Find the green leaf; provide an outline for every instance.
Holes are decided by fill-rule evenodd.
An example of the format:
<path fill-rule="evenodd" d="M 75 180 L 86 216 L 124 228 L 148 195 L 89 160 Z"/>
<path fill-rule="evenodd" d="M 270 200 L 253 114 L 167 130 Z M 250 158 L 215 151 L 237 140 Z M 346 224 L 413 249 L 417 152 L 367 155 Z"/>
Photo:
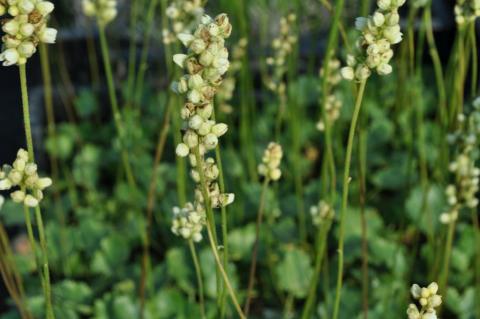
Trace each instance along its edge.
<path fill-rule="evenodd" d="M 193 267 L 191 267 L 191 260 L 187 258 L 185 250 L 178 248 L 173 248 L 168 251 L 166 257 L 167 271 L 169 276 L 175 280 L 181 288 L 188 292 L 194 291 L 194 288 L 191 282 L 191 279 L 193 275 Z"/>
<path fill-rule="evenodd" d="M 425 195 L 420 185 L 412 190 L 406 202 L 406 212 L 413 222 L 425 233 L 429 231 L 433 231 L 439 226 L 439 216 L 444 210 L 446 206 L 443 189 L 436 185 L 431 185 L 429 188 L 427 193 Z"/>
<path fill-rule="evenodd" d="M 279 288 L 293 295 L 298 298 L 304 298 L 307 294 L 311 277 L 313 274 L 313 270 L 311 264 L 310 256 L 300 249 L 293 247 L 288 247 L 282 260 L 276 267 L 275 271 L 278 281 Z"/>
<path fill-rule="evenodd" d="M 244 227 L 235 229 L 229 232 L 228 240 L 229 244 L 229 251 L 230 257 L 234 260 L 248 259 L 250 257 L 252 248 L 255 241 L 255 224 L 250 224 Z"/>
<path fill-rule="evenodd" d="M 96 98 L 93 91 L 88 89 L 84 89 L 79 92 L 77 97 L 74 103 L 76 111 L 80 116 L 81 118 L 85 119 L 91 116 L 98 109 L 97 102 Z"/>

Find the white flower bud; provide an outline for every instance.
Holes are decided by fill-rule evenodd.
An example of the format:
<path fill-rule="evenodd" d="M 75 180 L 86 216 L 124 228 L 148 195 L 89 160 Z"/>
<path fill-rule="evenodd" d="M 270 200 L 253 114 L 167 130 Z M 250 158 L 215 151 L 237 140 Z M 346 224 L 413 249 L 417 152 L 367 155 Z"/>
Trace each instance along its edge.
<path fill-rule="evenodd" d="M 20 25 L 20 32 L 22 36 L 26 37 L 30 37 L 33 33 L 35 29 L 35 28 L 32 24 L 28 23 L 27 23 Z"/>
<path fill-rule="evenodd" d="M 190 89 L 200 89 L 204 84 L 204 82 L 200 74 L 195 74 L 190 76 L 188 81 L 188 85 Z"/>
<path fill-rule="evenodd" d="M 28 163 L 27 165 L 26 163 L 25 170 L 25 174 L 28 175 L 32 175 L 36 173 L 37 171 L 37 165 L 33 163 Z"/>
<path fill-rule="evenodd" d="M 187 95 L 189 101 L 192 103 L 196 104 L 200 102 L 202 98 L 202 97 L 201 93 L 197 90 L 191 90 Z"/>
<path fill-rule="evenodd" d="M 186 33 L 179 33 L 177 37 L 182 43 L 185 47 L 188 47 L 190 44 L 195 38 L 193 35 Z"/>
<path fill-rule="evenodd" d="M 215 148 L 218 144 L 218 139 L 216 135 L 211 133 L 209 134 L 207 134 L 204 139 L 203 142 L 206 148 L 210 150 Z"/>
<path fill-rule="evenodd" d="M 375 12 L 372 18 L 374 23 L 376 27 L 378 27 L 382 26 L 385 22 L 385 16 L 381 13 L 377 11 L 378 12 Z"/>
<path fill-rule="evenodd" d="M 7 190 L 11 188 L 13 186 L 10 180 L 8 179 L 4 179 L 0 180 L 0 190 Z"/>
<path fill-rule="evenodd" d="M 39 35 L 40 41 L 44 43 L 52 44 L 55 43 L 57 35 L 57 30 L 53 28 L 44 28 Z"/>
<path fill-rule="evenodd" d="M 13 201 L 17 203 L 22 203 L 25 199 L 26 195 L 25 192 L 19 190 L 14 192 L 10 195 Z"/>
<path fill-rule="evenodd" d="M 24 204 L 29 207 L 37 207 L 39 203 L 39 202 L 36 198 L 31 195 L 26 195 L 25 199 L 24 200 Z"/>
<path fill-rule="evenodd" d="M 228 128 L 228 127 L 226 124 L 222 123 L 218 123 L 212 127 L 211 132 L 217 136 L 217 137 L 221 137 L 222 136 L 227 132 Z"/>
<path fill-rule="evenodd" d="M 27 42 L 22 42 L 18 48 L 18 50 L 19 54 L 23 56 L 28 57 L 32 56 L 35 52 L 36 50 L 35 45 L 31 42 L 25 41 Z"/>
<path fill-rule="evenodd" d="M 176 148 L 176 152 L 177 156 L 181 157 L 185 157 L 188 156 L 189 152 L 190 152 L 189 147 L 185 144 L 183 143 L 179 143 Z"/>
<path fill-rule="evenodd" d="M 206 42 L 201 39 L 196 39 L 190 44 L 190 48 L 195 54 L 199 54 L 203 52 L 206 48 Z"/>
<path fill-rule="evenodd" d="M 10 20 L 4 24 L 2 28 L 4 32 L 10 35 L 15 36 L 19 31 L 20 27 L 19 23 L 15 20 Z"/>
<path fill-rule="evenodd" d="M 52 179 L 47 177 L 45 178 L 41 178 L 37 179 L 36 183 L 35 184 L 38 189 L 43 190 L 46 188 L 51 186 L 52 184 Z"/>
<path fill-rule="evenodd" d="M 202 124 L 203 124 L 204 120 L 201 116 L 197 115 L 195 115 L 191 117 L 189 121 L 189 127 L 194 130 L 198 130 Z"/>
<path fill-rule="evenodd" d="M 381 75 L 387 75 L 391 73 L 392 71 L 392 66 L 388 64 L 384 63 L 386 64 L 382 64 L 377 67 L 377 72 Z"/>
<path fill-rule="evenodd" d="M 343 67 L 341 70 L 341 74 L 344 79 L 349 80 L 353 80 L 355 76 L 354 71 L 352 67 Z"/>
<path fill-rule="evenodd" d="M 184 64 L 188 56 L 184 54 L 175 54 L 173 57 L 173 62 L 182 68 L 184 68 Z"/>
<path fill-rule="evenodd" d="M 54 4 L 48 1 L 42 1 L 38 3 L 37 2 L 36 9 L 44 16 L 45 16 L 51 13 L 54 9 Z"/>

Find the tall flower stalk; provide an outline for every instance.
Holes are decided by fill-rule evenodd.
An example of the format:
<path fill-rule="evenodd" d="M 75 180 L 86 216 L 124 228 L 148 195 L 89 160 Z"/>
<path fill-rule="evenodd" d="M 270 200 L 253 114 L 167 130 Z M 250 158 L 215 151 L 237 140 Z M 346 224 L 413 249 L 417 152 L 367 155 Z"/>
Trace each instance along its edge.
<path fill-rule="evenodd" d="M 115 84 L 114 82 L 109 49 L 105 32 L 106 26 L 115 19 L 117 12 L 116 6 L 117 4 L 116 0 L 83 0 L 83 8 L 85 15 L 96 18 L 98 27 L 103 61 L 107 82 L 109 97 L 115 125 L 120 145 L 121 159 L 128 183 L 132 188 L 136 188 L 136 181 L 130 160 L 130 157 L 125 145 L 126 134 L 125 129 L 116 94 Z"/>
<path fill-rule="evenodd" d="M 220 165 L 211 157 L 206 157 L 208 151 L 217 150 L 217 158 L 219 138 L 227 132 L 228 128 L 226 124 L 216 122 L 214 116 L 213 102 L 216 91 L 222 82 L 222 77 L 229 68 L 228 52 L 225 46 L 225 39 L 230 36 L 232 27 L 226 15 L 222 14 L 213 19 L 205 15 L 193 34 L 187 33 L 182 33 L 177 36 L 188 49 L 188 54 L 176 54 L 173 58 L 174 62 L 187 72 L 179 80 L 173 83 L 172 87 L 175 92 L 186 95 L 187 101 L 181 111 L 181 116 L 185 123 L 186 129 L 183 135 L 183 142 L 177 145 L 176 154 L 181 157 L 189 157 L 191 167 L 191 175 L 196 184 L 195 201 L 192 205 L 199 216 L 204 216 L 211 246 L 217 265 L 217 269 L 222 277 L 236 309 L 240 317 L 244 317 L 226 270 L 226 265 L 221 262 L 218 250 L 218 241 L 213 211 L 214 208 L 222 208 L 232 203 L 234 199 L 234 194 L 225 193 L 219 185 Z M 219 308 L 223 309 L 225 301 L 220 298 Z"/>
<path fill-rule="evenodd" d="M 378 8 L 375 13 L 367 18 L 361 17 L 356 19 L 356 28 L 362 33 L 357 42 L 358 52 L 354 55 L 348 55 L 348 66 L 341 70 L 343 77 L 349 80 L 356 80 L 358 83 L 355 105 L 350 126 L 347 145 L 344 168 L 342 202 L 339 224 L 338 261 L 338 269 L 333 319 L 337 319 L 340 308 L 341 292 L 343 284 L 343 269 L 344 265 L 343 256 L 345 225 L 345 216 L 348 205 L 349 184 L 351 182 L 350 171 L 353 147 L 353 143 L 355 139 L 355 133 L 367 82 L 373 70 L 380 75 L 388 75 L 393 71 L 390 62 L 393 56 L 392 45 L 399 43 L 402 39 L 402 34 L 400 30 L 398 9 L 405 3 L 405 0 L 378 0 L 377 4 Z"/>
<path fill-rule="evenodd" d="M 4 66 L 18 65 L 20 78 L 25 135 L 28 152 L 22 149 L 18 151 L 17 158 L 12 166 L 4 166 L 0 172 L 0 190 L 9 190 L 17 187 L 18 190 L 11 192 L 13 201 L 24 205 L 26 224 L 32 248 L 36 246 L 30 218 L 30 208 L 34 208 L 41 249 L 41 259 L 35 258 L 43 289 L 45 300 L 45 312 L 46 318 L 51 319 L 55 317 L 52 304 L 50 274 L 48 258 L 48 253 L 42 214 L 39 204 L 43 197 L 43 191 L 52 184 L 51 178 L 39 178 L 37 171 L 37 166 L 35 162 L 34 149 L 30 119 L 30 115 L 26 68 L 27 61 L 36 52 L 38 43 L 55 43 L 57 31 L 47 26 L 48 19 L 54 8 L 53 2 L 45 1 L 38 1 L 28 0 L 20 3 L 14 2 L 0 3 L 0 15 L 7 15 L 2 27 L 5 34 L 2 38 L 3 46 L 0 58 Z"/>
<path fill-rule="evenodd" d="M 261 164 L 259 165 L 258 170 L 259 175 L 264 177 L 264 179 L 257 216 L 255 239 L 251 260 L 247 293 L 247 299 L 244 308 L 245 315 L 248 316 L 250 310 L 251 302 L 253 298 L 253 294 L 257 264 L 257 260 L 260 237 L 260 231 L 262 224 L 264 212 L 265 198 L 270 182 L 277 181 L 281 178 L 281 173 L 280 166 L 283 155 L 282 147 L 278 143 L 271 142 L 268 146 L 264 153 Z"/>

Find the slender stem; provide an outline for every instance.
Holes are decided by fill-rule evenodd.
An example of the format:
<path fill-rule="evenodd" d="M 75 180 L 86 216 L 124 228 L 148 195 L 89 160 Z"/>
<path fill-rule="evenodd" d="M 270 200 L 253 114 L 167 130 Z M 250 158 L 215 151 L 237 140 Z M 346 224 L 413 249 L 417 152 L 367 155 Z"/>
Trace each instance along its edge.
<path fill-rule="evenodd" d="M 439 281 L 439 286 L 441 290 L 442 294 L 447 291 L 450 264 L 451 250 L 452 250 L 454 235 L 455 233 L 456 221 L 452 221 L 448 226 L 448 230 L 447 237 L 444 249 L 444 255 L 443 266 Z"/>
<path fill-rule="evenodd" d="M 19 66 L 22 97 L 23 113 L 24 127 L 28 153 L 29 153 L 29 160 L 33 162 L 35 161 L 33 142 L 32 134 L 31 129 L 29 105 L 28 92 L 26 72 L 26 68 L 24 64 Z"/>
<path fill-rule="evenodd" d="M 333 319 L 337 319 L 338 317 L 341 295 L 341 291 L 343 283 L 343 258 L 344 236 L 345 228 L 344 221 L 348 203 L 348 195 L 350 180 L 350 170 L 353 146 L 357 122 L 360 112 L 367 80 L 363 80 L 359 85 L 354 111 L 350 128 L 347 146 L 343 183 L 342 205 L 341 209 L 339 227 L 338 261 L 338 269 L 335 301 Z"/>
<path fill-rule="evenodd" d="M 35 206 L 35 213 L 38 232 L 39 233 L 40 245 L 42 252 L 42 265 L 44 276 L 46 296 L 47 313 L 46 317 L 49 319 L 53 319 L 55 318 L 53 310 L 51 291 L 50 274 L 48 256 L 48 251 L 44 228 L 43 220 L 41 211 L 39 206 Z"/>
<path fill-rule="evenodd" d="M 221 223 L 222 233 L 223 255 L 223 262 L 225 269 L 228 264 L 228 227 L 227 210 L 225 206 L 221 206 Z M 219 178 L 218 176 L 220 190 L 222 194 L 225 193 L 225 186 L 222 160 L 221 155 L 220 148 L 217 144 L 216 151 L 216 158 L 217 164 L 219 171 Z M 221 317 L 224 317 L 225 309 L 226 287 L 224 286 L 221 292 L 222 306 L 220 310 L 221 314 Z"/>
<path fill-rule="evenodd" d="M 474 208 L 470 210 L 471 213 L 472 223 L 474 227 L 475 236 L 474 236 L 476 244 L 475 245 L 476 249 L 475 254 L 475 276 L 476 280 L 475 289 L 476 300 L 480 300 L 480 224 L 478 215 L 477 210 Z M 475 311 L 476 311 L 477 318 L 480 318 L 480 303 L 477 303 Z"/>
<path fill-rule="evenodd" d="M 125 148 L 125 130 L 122 119 L 118 104 L 113 77 L 113 73 L 111 67 L 110 55 L 108 47 L 107 40 L 105 34 L 105 26 L 99 23 L 99 31 L 101 47 L 104 65 L 107 81 L 110 100 L 115 124 L 119 140 L 121 147 L 121 156 L 128 183 L 132 188 L 136 188 L 136 181 L 132 170 L 130 161 L 129 154 Z"/>
<path fill-rule="evenodd" d="M 254 286 L 257 261 L 259 242 L 260 230 L 263 218 L 264 211 L 265 199 L 266 194 L 270 180 L 267 177 L 264 181 L 262 189 L 257 217 L 256 228 L 256 232 L 254 245 L 252 255 L 249 276 L 248 286 L 247 293 L 247 297 L 244 308 L 245 315 L 248 316 L 250 309 L 251 301 L 253 297 L 253 292 Z"/>
<path fill-rule="evenodd" d="M 194 242 L 190 239 L 189 242 L 189 246 L 193 261 L 196 274 L 198 287 L 199 291 L 200 307 L 202 318 L 205 319 L 206 317 L 205 313 L 204 294 L 204 289 L 202 273 L 200 265 L 195 246 Z"/>
<path fill-rule="evenodd" d="M 477 47 L 476 30 L 476 25 L 477 24 L 473 23 L 471 25 L 469 34 L 470 34 L 472 50 L 471 54 L 472 58 L 471 91 L 471 95 L 472 97 L 476 97 L 478 88 L 478 51 Z"/>
<path fill-rule="evenodd" d="M 139 105 L 141 104 L 141 99 L 146 70 L 148 66 L 147 61 L 150 44 L 150 39 L 152 34 L 153 28 L 152 28 L 155 15 L 155 10 L 158 4 L 158 0 L 151 0 L 148 9 L 146 20 L 146 30 L 143 41 L 143 45 L 141 53 L 140 61 L 135 82 L 135 88 L 134 99 L 136 104 Z"/>
<path fill-rule="evenodd" d="M 216 229 L 216 225 L 215 218 L 210 200 L 208 187 L 203 169 L 202 168 L 204 165 L 204 160 L 200 153 L 199 146 L 195 149 L 196 165 L 197 171 L 200 176 L 200 185 L 206 211 L 207 223 L 210 226 L 213 237 L 213 241 L 215 245 L 216 249 L 218 249 L 218 239 Z M 221 308 L 223 300 L 221 298 L 221 293 L 220 295 L 221 287 L 221 283 L 220 270 L 218 266 L 216 269 L 217 301 L 218 307 Z"/>
<path fill-rule="evenodd" d="M 365 208 L 366 210 L 366 169 L 367 153 L 366 149 L 367 144 L 365 131 L 361 128 L 359 136 L 359 157 L 358 155 L 359 162 L 360 196 L 361 224 L 362 250 L 362 302 L 364 319 L 368 319 L 368 295 L 369 291 L 368 270 L 368 237 L 366 215 Z"/>
<path fill-rule="evenodd" d="M 40 55 L 44 92 L 44 97 L 45 109 L 47 117 L 47 124 L 48 136 L 54 143 L 54 147 L 59 150 L 58 142 L 56 135 L 55 115 L 53 103 L 52 81 L 48 47 L 43 43 L 39 44 L 40 51 Z M 58 188 L 54 188 L 54 200 L 55 210 L 60 226 L 60 235 L 62 242 L 66 243 L 68 239 L 67 240 L 65 229 L 65 221 L 64 214 L 60 200 L 60 192 Z M 55 183 L 59 181 L 59 172 L 60 172 L 58 160 L 56 154 L 49 154 L 53 182 Z M 65 245 L 62 245 L 60 249 L 60 253 L 62 264 L 65 265 L 64 261 L 67 254 L 65 250 Z"/>
<path fill-rule="evenodd" d="M 226 272 L 222 265 L 214 240 L 211 227 L 209 223 L 207 223 L 207 229 L 210 245 L 218 267 L 227 287 L 229 293 L 232 301 L 238 314 L 241 319 L 246 319 L 239 304 L 233 288 Z"/>
<path fill-rule="evenodd" d="M 331 227 L 332 222 L 328 221 L 327 223 L 323 224 L 318 232 L 317 236 L 317 250 L 314 269 L 314 273 L 310 283 L 308 296 L 302 313 L 302 319 L 310 319 L 312 310 L 316 299 L 316 295 L 318 283 L 325 254 L 325 250 L 327 242 L 327 236 Z"/>
<path fill-rule="evenodd" d="M 140 301 L 141 299 L 140 315 L 143 316 L 145 297 L 145 289 L 149 274 L 148 270 L 150 262 L 150 241 L 153 213 L 155 205 L 157 184 L 158 180 L 158 169 L 163 156 L 163 155 L 170 126 L 170 121 L 171 103 L 167 103 L 167 106 L 164 115 L 162 127 L 160 131 L 155 154 L 152 172 L 147 199 L 146 230 L 146 237 L 143 243 L 142 271 L 140 285 Z"/>
<path fill-rule="evenodd" d="M 336 192 L 336 172 L 334 154 L 333 155 L 331 124 L 328 120 L 325 108 L 330 90 L 328 81 L 330 72 L 330 63 L 336 48 L 338 45 L 338 31 L 341 26 L 341 17 L 344 6 L 344 0 L 336 0 L 334 8 L 335 8 L 333 20 L 329 33 L 327 45 L 323 62 L 323 68 L 324 72 L 321 84 L 322 91 L 321 104 L 321 109 L 323 121 L 325 125 L 325 135 L 326 157 L 328 165 L 330 178 L 331 203 L 335 202 Z"/>
<path fill-rule="evenodd" d="M 135 81 L 135 75 L 137 52 L 137 46 L 136 42 L 137 28 L 138 15 L 139 7 L 139 0 L 131 0 L 130 17 L 130 30 L 131 34 L 130 38 L 129 51 L 128 74 L 127 79 L 127 96 L 126 100 L 131 103 L 131 99 L 134 97 Z"/>
<path fill-rule="evenodd" d="M 45 295 L 46 313 L 47 319 L 54 319 L 53 306 L 52 306 L 50 277 L 46 241 L 44 233 L 44 230 L 40 207 L 37 205 L 36 210 L 37 225 L 39 233 L 42 253 L 43 261 L 42 269 L 38 269 L 41 273 L 43 270 L 43 276 L 42 281 L 44 281 L 45 288 L 44 291 Z M 27 81 L 26 70 L 25 64 L 19 66 L 22 97 L 22 101 L 24 120 L 24 126 L 30 162 L 35 162 L 33 140 L 31 130 L 30 116 Z M 31 229 L 31 222 L 30 224 L 29 235 L 31 243 L 33 238 L 33 233 Z M 27 221 L 27 230 L 29 227 Z"/>

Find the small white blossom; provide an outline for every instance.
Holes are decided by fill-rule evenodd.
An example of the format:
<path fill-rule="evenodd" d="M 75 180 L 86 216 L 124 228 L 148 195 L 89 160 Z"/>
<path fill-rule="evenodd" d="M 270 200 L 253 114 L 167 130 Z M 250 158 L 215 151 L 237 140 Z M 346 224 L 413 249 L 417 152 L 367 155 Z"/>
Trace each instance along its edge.
<path fill-rule="evenodd" d="M 36 207 L 43 198 L 43 191 L 52 185 L 52 181 L 49 177 L 43 178 L 39 177 L 36 164 L 29 162 L 28 152 L 22 149 L 20 149 L 17 154 L 17 158 L 12 165 L 4 165 L 0 171 L 0 190 L 9 190 L 15 187 L 19 188 L 10 194 L 13 201 L 17 203 L 23 203 L 30 207 Z"/>
<path fill-rule="evenodd" d="M 38 43 L 55 43 L 57 34 L 57 30 L 46 26 L 50 15 L 54 8 L 53 2 L 41 0 L 25 0 L 19 1 L 15 0 L 11 0 L 0 5 L 0 15 L 4 15 L 8 13 L 9 16 L 5 18 L 2 28 L 5 34 L 2 38 L 3 44 L 3 48 L 0 54 L 0 61 L 2 61 L 4 66 L 19 65 L 25 64 L 30 57 L 35 53 Z"/>
<path fill-rule="evenodd" d="M 393 56 L 392 46 L 401 42 L 403 36 L 400 29 L 398 9 L 406 2 L 403 0 L 377 0 L 378 9 L 369 18 L 361 17 L 357 18 L 355 23 L 356 29 L 360 31 L 361 35 L 357 42 L 357 54 L 353 56 L 349 56 L 347 60 L 347 66 L 341 69 L 342 76 L 347 80 L 351 80 L 364 81 L 370 76 L 372 71 L 376 71 L 380 75 L 388 75 L 393 71 L 390 62 Z"/>
<path fill-rule="evenodd" d="M 326 202 L 322 200 L 316 206 L 312 206 L 310 209 L 310 213 L 312 217 L 313 225 L 318 226 L 322 225 L 326 221 L 330 220 L 334 218 L 335 212 L 333 208 Z"/>
<path fill-rule="evenodd" d="M 185 239 L 190 239 L 196 242 L 202 241 L 202 235 L 201 233 L 206 220 L 204 208 L 200 205 L 195 206 L 191 203 L 187 203 L 183 208 L 175 207 L 174 206 L 173 211 L 174 216 L 173 218 L 171 230 L 175 235 L 183 237 Z"/>
<path fill-rule="evenodd" d="M 83 11 L 86 16 L 96 18 L 99 24 L 103 26 L 107 25 L 109 23 L 114 20 L 117 15 L 117 0 L 82 0 Z"/>
<path fill-rule="evenodd" d="M 179 40 L 188 48 L 187 54 L 177 54 L 173 56 L 174 62 L 186 72 L 183 76 L 171 86 L 175 92 L 186 95 L 187 101 L 181 111 L 181 116 L 184 121 L 185 129 L 182 141 L 176 148 L 177 155 L 183 157 L 189 156 L 192 168 L 191 173 L 192 178 L 197 184 L 195 206 L 203 205 L 208 201 L 212 208 L 223 207 L 232 203 L 235 195 L 220 192 L 217 180 L 219 174 L 219 170 L 213 158 L 205 158 L 206 153 L 218 147 L 219 140 L 228 130 L 228 126 L 223 123 L 217 123 L 213 118 L 213 102 L 217 89 L 221 86 L 223 77 L 230 65 L 228 59 L 229 55 L 225 45 L 225 39 L 230 36 L 232 28 L 228 18 L 224 13 L 214 19 L 204 15 L 202 21 L 193 34 L 187 33 L 178 33 Z M 202 175 L 207 186 L 207 200 L 204 195 L 201 179 Z M 179 12 L 170 7 L 170 14 L 175 15 Z M 197 154 L 200 158 L 200 162 L 197 162 Z"/>
<path fill-rule="evenodd" d="M 281 145 L 277 144 L 278 143 L 271 142 L 268 146 L 263 155 L 262 162 L 258 167 L 258 171 L 260 175 L 273 181 L 276 181 L 280 179 L 282 174 L 280 168 L 281 161 L 283 156 L 283 151 Z"/>
<path fill-rule="evenodd" d="M 412 285 L 411 290 L 411 294 L 414 299 L 417 300 L 420 305 L 420 309 L 413 303 L 408 306 L 407 313 L 408 319 L 436 319 L 437 317 L 435 308 L 439 307 L 442 302 L 442 297 L 437 294 L 438 290 L 438 284 L 434 282 L 423 288 L 416 284 Z"/>

